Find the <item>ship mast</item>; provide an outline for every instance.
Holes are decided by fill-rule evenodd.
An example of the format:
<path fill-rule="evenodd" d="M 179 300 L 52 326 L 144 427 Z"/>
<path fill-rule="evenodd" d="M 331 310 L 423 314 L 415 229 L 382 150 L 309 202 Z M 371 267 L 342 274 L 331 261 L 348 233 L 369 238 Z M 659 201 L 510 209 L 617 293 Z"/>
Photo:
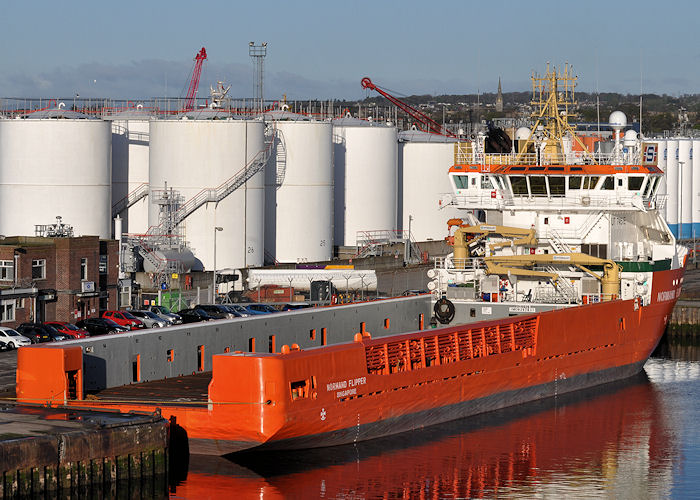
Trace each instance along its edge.
<path fill-rule="evenodd" d="M 550 164 L 563 162 L 565 155 L 565 151 L 562 140 L 567 134 L 579 143 L 585 154 L 595 163 L 593 157 L 577 136 L 568 122 L 570 112 L 576 105 L 574 89 L 576 85 L 577 76 L 574 76 L 570 65 L 566 63 L 563 71 L 558 71 L 547 63 L 546 75 L 542 76 L 533 72 L 532 77 L 533 95 L 531 104 L 535 110 L 531 116 L 535 120 L 535 124 L 524 146 L 516 159 L 515 163 L 522 163 L 530 145 L 534 145 L 538 148 L 543 145 L 539 159 L 539 163 Z"/>

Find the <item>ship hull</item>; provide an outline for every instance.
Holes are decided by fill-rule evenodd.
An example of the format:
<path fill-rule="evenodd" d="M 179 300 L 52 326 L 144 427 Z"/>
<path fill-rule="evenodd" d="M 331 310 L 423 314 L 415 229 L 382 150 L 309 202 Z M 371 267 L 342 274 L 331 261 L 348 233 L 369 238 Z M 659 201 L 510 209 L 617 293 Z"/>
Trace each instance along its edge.
<path fill-rule="evenodd" d="M 280 354 L 235 352 L 214 355 L 211 379 L 201 402 L 181 403 L 176 400 L 147 403 L 139 398 L 131 399 L 98 396 L 70 399 L 69 374 L 80 382 L 85 375 L 81 347 L 62 346 L 23 348 L 18 355 L 18 399 L 28 401 L 50 401 L 69 406 L 117 409 L 121 411 L 158 411 L 186 436 L 190 453 L 222 455 L 249 449 L 297 449 L 339 445 L 391 435 L 620 380 L 638 373 L 660 340 L 682 287 L 683 268 L 654 272 L 651 300 L 647 305 L 636 299 L 612 301 L 390 336 L 373 338 L 361 331 L 353 342 L 303 350 L 285 346 Z M 184 396 L 179 378 L 160 382 L 180 387 L 178 396 Z M 36 381 L 49 379 L 63 386 L 49 387 Z M 123 392 L 134 393 L 136 386 L 124 386 Z M 204 387 L 193 385 L 194 392 L 201 395 Z"/>
<path fill-rule="evenodd" d="M 341 445 L 393 435 L 399 433 L 412 431 L 497 410 L 593 387 L 632 377 L 641 371 L 646 361 L 639 362 L 564 379 L 560 379 L 547 383 L 492 395 L 451 405 L 431 409 L 326 433 L 268 442 L 256 447 L 260 450 L 293 450 Z M 239 450 L 252 447 L 253 443 L 237 443 Z"/>

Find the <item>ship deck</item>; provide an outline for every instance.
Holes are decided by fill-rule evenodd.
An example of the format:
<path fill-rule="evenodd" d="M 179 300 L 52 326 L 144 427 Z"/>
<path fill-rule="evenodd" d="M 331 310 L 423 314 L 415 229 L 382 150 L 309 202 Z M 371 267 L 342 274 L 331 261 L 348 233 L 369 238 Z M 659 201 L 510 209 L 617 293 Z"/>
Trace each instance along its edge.
<path fill-rule="evenodd" d="M 111 388 L 89 393 L 88 398 L 103 401 L 114 401 L 145 404 L 156 403 L 160 406 L 166 405 L 181 405 L 185 404 L 189 407 L 207 406 L 208 400 L 208 386 L 212 379 L 212 372 L 204 372 L 196 374 L 133 384 Z"/>

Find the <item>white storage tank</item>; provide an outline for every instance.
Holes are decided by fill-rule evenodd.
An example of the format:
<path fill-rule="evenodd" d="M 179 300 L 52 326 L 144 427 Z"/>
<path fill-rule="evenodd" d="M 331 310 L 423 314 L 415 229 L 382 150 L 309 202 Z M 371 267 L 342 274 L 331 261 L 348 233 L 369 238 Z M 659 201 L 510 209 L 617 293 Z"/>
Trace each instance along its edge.
<path fill-rule="evenodd" d="M 148 191 L 149 173 L 149 127 L 150 113 L 138 108 L 110 115 L 104 117 L 112 123 L 112 196 L 113 216 L 116 206 L 120 209 L 126 205 L 126 197 Z M 149 197 L 145 196 L 129 207 L 119 211 L 125 233 L 144 234 L 149 228 Z"/>
<path fill-rule="evenodd" d="M 655 142 L 658 144 L 657 163 L 658 168 L 664 172 L 664 175 L 661 179 L 659 187 L 656 194 L 665 196 L 667 193 L 666 181 L 667 159 L 667 139 L 651 139 L 650 142 Z M 665 203 L 661 212 L 661 214 L 667 221 L 667 203 Z"/>
<path fill-rule="evenodd" d="M 333 121 L 334 167 L 334 244 L 341 246 L 355 246 L 358 231 L 396 230 L 397 222 L 397 194 L 398 156 L 397 131 L 395 127 L 378 124 L 354 118 L 341 118 Z"/>
<path fill-rule="evenodd" d="M 331 260 L 333 253 L 333 186 L 332 163 L 332 126 L 330 122 L 311 121 L 300 119 L 290 113 L 285 113 L 283 121 L 278 119 L 280 115 L 266 116 L 279 133 L 272 159 L 267 164 L 265 182 L 265 248 L 269 258 L 281 263 L 311 262 Z"/>
<path fill-rule="evenodd" d="M 75 235 L 96 235 L 102 238 L 111 238 L 111 123 L 60 109 L 31 113 L 23 119 L 0 120 L 0 235 L 35 235 L 35 225 L 54 224 L 58 215 L 64 223 L 73 227 Z"/>
<path fill-rule="evenodd" d="M 678 201 L 679 197 L 679 182 L 678 161 L 679 155 L 677 139 L 667 139 L 666 172 L 666 192 L 667 196 L 666 209 L 666 220 L 670 229 L 678 237 L 679 209 Z"/>
<path fill-rule="evenodd" d="M 692 183 L 693 187 L 692 208 L 692 237 L 695 238 L 700 237 L 700 139 L 694 139 L 693 142 L 691 151 L 692 163 Z"/>
<path fill-rule="evenodd" d="M 408 131 L 399 133 L 399 193 L 398 200 L 400 229 L 409 230 L 409 217 L 412 218 L 410 225 L 413 238 L 418 241 L 441 240 L 447 236 L 447 220 L 460 216 L 460 210 L 453 207 L 441 208 L 440 201 L 445 194 L 453 192 L 448 173 L 449 169 L 454 163 L 454 140 L 440 136 L 416 131 Z"/>
<path fill-rule="evenodd" d="M 149 226 L 157 225 L 159 221 L 158 205 L 154 204 L 154 190 L 162 190 L 166 184 L 184 198 L 185 203 L 203 190 L 216 188 L 237 174 L 265 147 L 263 122 L 256 120 L 200 120 L 178 119 L 174 120 L 154 120 L 150 122 L 149 178 L 152 199 L 149 208 Z M 264 192 L 263 170 L 218 203 L 208 203 L 195 210 L 183 223 L 185 236 L 195 256 L 206 270 L 214 269 L 214 240 L 216 236 L 216 269 L 260 266 L 263 262 L 263 226 Z M 222 227 L 223 231 L 215 231 L 214 227 Z"/>
<path fill-rule="evenodd" d="M 679 231 L 682 231 L 681 238 L 690 238 L 692 234 L 692 211 L 693 197 L 698 196 L 698 192 L 693 192 L 693 174 L 692 151 L 693 139 L 681 138 L 678 142 L 678 182 L 680 183 L 679 192 Z"/>

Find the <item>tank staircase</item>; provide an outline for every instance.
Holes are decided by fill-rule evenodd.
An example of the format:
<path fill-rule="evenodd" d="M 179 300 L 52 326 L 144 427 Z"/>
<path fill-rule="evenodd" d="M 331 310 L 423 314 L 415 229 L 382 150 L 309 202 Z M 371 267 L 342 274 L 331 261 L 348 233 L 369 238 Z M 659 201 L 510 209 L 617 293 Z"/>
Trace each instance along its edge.
<path fill-rule="evenodd" d="M 283 184 L 286 172 L 286 168 L 287 156 L 285 143 L 281 131 L 277 129 L 277 133 L 274 140 L 276 175 L 276 185 L 279 189 Z"/>
<path fill-rule="evenodd" d="M 266 146 L 253 157 L 244 168 L 239 171 L 233 176 L 216 188 L 207 188 L 202 190 L 179 207 L 171 219 L 172 228 L 168 228 L 157 226 L 148 231 L 161 232 L 168 231 L 181 223 L 199 208 L 208 203 L 218 203 L 242 186 L 256 174 L 262 171 L 270 158 L 277 134 L 276 130 L 273 131 L 267 135 L 265 142 Z M 153 190 L 155 195 L 157 190 Z"/>
<path fill-rule="evenodd" d="M 112 210 L 112 216 L 113 218 L 139 201 L 149 195 L 149 183 L 146 182 L 139 185 L 126 196 L 113 205 Z"/>

